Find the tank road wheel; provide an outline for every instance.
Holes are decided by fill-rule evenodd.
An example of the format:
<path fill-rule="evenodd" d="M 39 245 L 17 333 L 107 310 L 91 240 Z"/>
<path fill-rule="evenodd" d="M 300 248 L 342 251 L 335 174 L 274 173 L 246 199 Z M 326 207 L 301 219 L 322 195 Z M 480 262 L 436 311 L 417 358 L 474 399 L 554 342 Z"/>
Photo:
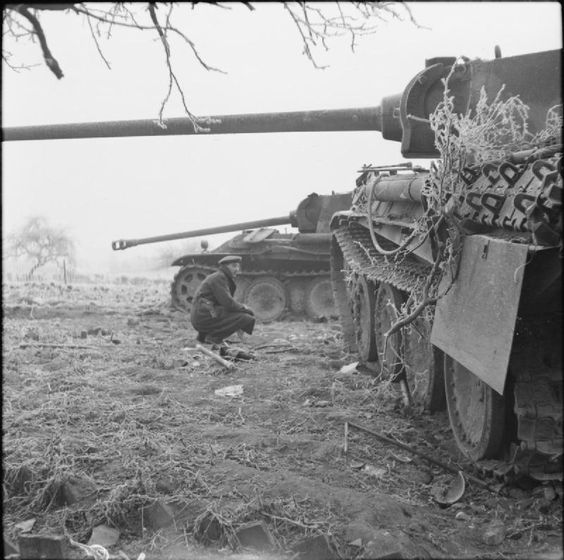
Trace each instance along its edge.
<path fill-rule="evenodd" d="M 181 268 L 176 274 L 171 285 L 171 298 L 173 306 L 178 309 L 185 312 L 190 313 L 194 296 L 197 289 L 201 283 L 214 269 L 210 267 L 188 265 Z"/>
<path fill-rule="evenodd" d="M 495 457 L 501 445 L 505 429 L 505 407 L 503 398 L 471 372 L 449 356 L 445 355 L 444 366 L 446 400 L 450 422 L 457 445 L 464 454 L 474 461 Z"/>
<path fill-rule="evenodd" d="M 422 408 L 431 412 L 436 412 L 445 408 L 444 378 L 443 370 L 444 364 L 444 357 L 442 352 L 430 343 L 431 323 L 423 316 L 419 316 L 402 330 L 403 344 L 403 358 L 406 379 L 414 405 Z"/>
<path fill-rule="evenodd" d="M 311 319 L 315 320 L 337 316 L 333 295 L 333 291 L 330 277 L 326 276 L 321 276 L 312 279 L 309 284 L 306 290 L 305 301 L 305 308 L 307 316 Z"/>
<path fill-rule="evenodd" d="M 238 301 L 242 301 L 245 293 L 252 281 L 250 277 L 240 275 L 236 279 L 236 290 L 234 294 L 234 298 Z"/>
<path fill-rule="evenodd" d="M 332 234 L 330 265 L 331 281 L 334 289 L 335 305 L 338 312 L 342 331 L 343 343 L 343 350 L 350 352 L 354 352 L 357 350 L 353 319 L 350 293 L 351 289 L 352 277 L 349 264 L 345 259 L 340 246 L 335 236 Z"/>
<path fill-rule="evenodd" d="M 282 314 L 286 307 L 286 293 L 283 285 L 276 277 L 264 276 L 252 280 L 244 294 L 244 303 L 250 307 L 254 311 L 256 319 L 262 322 L 269 322 L 277 320 Z"/>
<path fill-rule="evenodd" d="M 385 341 L 385 334 L 397 320 L 399 310 L 403 301 L 401 292 L 389 284 L 385 283 L 379 283 L 375 298 L 374 309 L 374 337 L 379 361 L 381 365 L 381 375 L 385 378 L 392 376 L 396 376 L 401 372 L 402 366 L 402 336 L 400 331 L 397 331 L 388 337 L 386 344 Z"/>
<path fill-rule="evenodd" d="M 373 284 L 370 280 L 366 280 L 363 276 L 359 276 L 354 282 L 352 290 L 352 311 L 359 357 L 365 362 L 371 362 L 376 361 L 378 357 L 374 334 L 374 310 L 375 292 Z"/>
<path fill-rule="evenodd" d="M 286 286 L 289 302 L 290 310 L 297 315 L 303 315 L 305 311 L 305 293 L 307 284 L 305 280 L 293 278 L 289 280 Z"/>

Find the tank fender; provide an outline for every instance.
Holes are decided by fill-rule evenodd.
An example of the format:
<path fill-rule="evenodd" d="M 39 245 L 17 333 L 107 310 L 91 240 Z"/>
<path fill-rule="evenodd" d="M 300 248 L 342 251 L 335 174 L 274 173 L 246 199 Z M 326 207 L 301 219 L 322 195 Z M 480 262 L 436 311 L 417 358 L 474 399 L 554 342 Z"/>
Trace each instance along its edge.
<path fill-rule="evenodd" d="M 180 267 L 188 265 L 201 266 L 199 265 L 207 266 L 211 266 L 215 267 L 218 266 L 218 262 L 221 258 L 230 254 L 231 253 L 217 253 L 212 252 L 208 253 L 199 253 L 184 255 L 174 260 L 171 264 L 171 266 L 180 266 Z"/>
<path fill-rule="evenodd" d="M 447 294 L 437 301 L 431 337 L 431 343 L 456 360 L 497 392 L 503 394 L 514 334 L 528 252 L 528 245 L 514 243 L 481 235 L 472 235 L 464 239 L 457 277 Z M 450 278 L 444 277 L 440 292 L 449 284 Z"/>

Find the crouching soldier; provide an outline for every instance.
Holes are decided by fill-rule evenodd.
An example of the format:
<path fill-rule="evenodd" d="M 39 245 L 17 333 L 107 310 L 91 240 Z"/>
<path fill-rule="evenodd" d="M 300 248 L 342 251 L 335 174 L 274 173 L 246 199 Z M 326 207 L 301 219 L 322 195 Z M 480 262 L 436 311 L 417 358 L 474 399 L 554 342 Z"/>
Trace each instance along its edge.
<path fill-rule="evenodd" d="M 198 333 L 197 341 L 221 345 L 226 338 L 238 331 L 242 331 L 248 334 L 252 334 L 255 323 L 254 312 L 247 306 L 236 301 L 233 296 L 236 289 L 235 277 L 241 272 L 241 256 L 225 256 L 219 262 L 219 269 L 205 278 L 197 290 L 193 301 L 191 313 L 191 323 Z"/>

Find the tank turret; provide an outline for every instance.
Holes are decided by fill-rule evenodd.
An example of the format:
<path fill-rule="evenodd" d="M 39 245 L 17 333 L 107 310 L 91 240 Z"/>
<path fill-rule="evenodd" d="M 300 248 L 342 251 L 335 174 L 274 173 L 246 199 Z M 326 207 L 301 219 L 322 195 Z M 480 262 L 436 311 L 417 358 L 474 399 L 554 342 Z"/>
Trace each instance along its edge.
<path fill-rule="evenodd" d="M 149 244 L 218 234 L 279 225 L 288 225 L 298 229 L 301 234 L 325 233 L 329 239 L 329 219 L 335 211 L 347 209 L 350 204 L 350 194 L 320 195 L 313 193 L 300 202 L 297 209 L 284 216 L 238 223 L 176 233 L 136 239 L 125 239 L 112 241 L 112 250 L 122 250 L 142 244 Z"/>

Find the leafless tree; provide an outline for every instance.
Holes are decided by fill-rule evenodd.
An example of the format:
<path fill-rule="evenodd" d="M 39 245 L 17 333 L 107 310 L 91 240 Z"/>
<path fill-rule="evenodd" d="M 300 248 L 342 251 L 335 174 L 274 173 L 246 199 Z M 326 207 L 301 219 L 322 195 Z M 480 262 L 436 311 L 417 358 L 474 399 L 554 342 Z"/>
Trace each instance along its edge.
<path fill-rule="evenodd" d="M 197 131 L 205 129 L 200 125 L 205 123 L 192 114 L 188 107 L 183 88 L 180 84 L 172 64 L 170 38 L 176 36 L 182 39 L 195 58 L 206 70 L 225 73 L 222 69 L 210 65 L 199 52 L 195 43 L 175 22 L 182 17 L 181 9 L 196 9 L 201 3 L 210 4 L 219 9 L 243 8 L 254 12 L 255 8 L 250 2 L 230 3 L 193 1 L 181 3 L 168 2 L 126 3 L 119 2 L 101 3 L 6 4 L 3 11 L 3 36 L 18 40 L 38 42 L 45 64 L 59 80 L 64 76 L 58 57 L 51 52 L 48 42 L 48 32 L 41 23 L 42 11 L 57 11 L 69 18 L 75 16 L 86 21 L 92 38 L 103 61 L 109 69 L 111 65 L 102 52 L 99 39 L 104 36 L 110 40 L 114 27 L 127 27 L 141 32 L 146 31 L 156 33 L 163 48 L 168 75 L 168 86 L 159 111 L 159 121 L 163 126 L 163 112 L 174 90 L 180 95 L 184 110 Z M 329 50 L 329 39 L 345 35 L 350 37 L 350 46 L 353 51 L 360 36 L 375 33 L 381 23 L 394 19 L 407 19 L 417 25 L 406 2 L 282 2 L 277 5 L 292 19 L 303 45 L 303 53 L 316 68 L 324 68 L 318 64 L 317 49 Z M 2 57 L 5 63 L 14 70 L 29 68 L 29 65 L 14 63 L 14 54 L 3 47 Z"/>
<path fill-rule="evenodd" d="M 65 258 L 71 264 L 74 260 L 74 254 L 75 250 L 73 241 L 62 229 L 51 226 L 46 219 L 40 216 L 33 216 L 19 229 L 7 237 L 7 256 L 15 258 L 24 257 L 29 259 L 33 262 L 29 275 L 33 275 L 37 269 L 51 262 L 60 265 Z"/>

